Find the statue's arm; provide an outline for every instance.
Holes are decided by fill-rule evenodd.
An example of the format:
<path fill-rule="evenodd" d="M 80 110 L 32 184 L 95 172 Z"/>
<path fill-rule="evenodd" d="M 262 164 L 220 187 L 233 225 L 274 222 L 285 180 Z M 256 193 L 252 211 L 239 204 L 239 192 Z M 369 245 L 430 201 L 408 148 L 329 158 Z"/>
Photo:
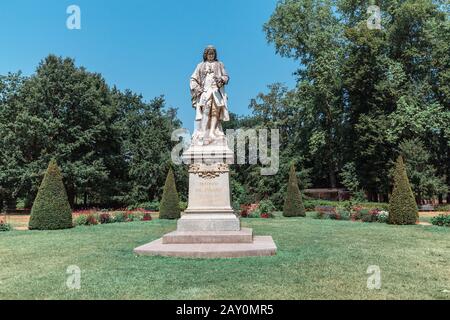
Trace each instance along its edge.
<path fill-rule="evenodd" d="M 198 65 L 195 70 L 190 79 L 190 89 L 192 94 L 196 93 L 200 90 L 202 90 L 200 82 L 200 65 Z"/>
<path fill-rule="evenodd" d="M 198 65 L 191 77 L 190 80 L 190 89 L 193 105 L 193 107 L 196 103 L 196 101 L 199 97 L 203 91 L 202 84 L 201 86 L 200 79 L 200 65 Z"/>
<path fill-rule="evenodd" d="M 229 81 L 229 76 L 225 68 L 223 63 L 220 63 L 222 76 L 222 80 L 225 85 L 227 85 Z"/>

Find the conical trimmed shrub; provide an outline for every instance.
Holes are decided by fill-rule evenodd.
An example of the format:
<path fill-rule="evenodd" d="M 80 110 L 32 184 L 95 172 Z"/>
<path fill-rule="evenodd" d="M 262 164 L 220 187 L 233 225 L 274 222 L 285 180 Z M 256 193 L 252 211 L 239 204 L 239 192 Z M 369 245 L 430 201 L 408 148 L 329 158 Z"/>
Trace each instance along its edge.
<path fill-rule="evenodd" d="M 295 166 L 292 164 L 290 169 L 288 186 L 287 187 L 287 193 L 283 209 L 283 216 L 288 217 L 295 217 L 297 216 L 306 217 L 305 208 L 303 204 L 302 197 L 300 190 L 298 186 L 298 182 L 296 174 Z"/>
<path fill-rule="evenodd" d="M 180 214 L 179 199 L 176 187 L 174 175 L 172 168 L 170 168 L 165 182 L 162 199 L 160 205 L 160 214 L 159 212 L 160 219 L 176 219 L 180 218 Z"/>
<path fill-rule="evenodd" d="M 50 162 L 33 204 L 29 224 L 29 229 L 44 230 L 53 230 L 70 228 L 73 226 L 72 221 L 72 211 L 67 196 L 66 190 L 63 183 L 63 177 L 55 159 Z"/>
<path fill-rule="evenodd" d="M 415 224 L 418 219 L 418 209 L 413 192 L 411 188 L 402 156 L 399 156 L 395 165 L 394 178 L 394 188 L 389 203 L 389 218 L 388 222 L 391 224 L 406 225 L 411 224 Z"/>

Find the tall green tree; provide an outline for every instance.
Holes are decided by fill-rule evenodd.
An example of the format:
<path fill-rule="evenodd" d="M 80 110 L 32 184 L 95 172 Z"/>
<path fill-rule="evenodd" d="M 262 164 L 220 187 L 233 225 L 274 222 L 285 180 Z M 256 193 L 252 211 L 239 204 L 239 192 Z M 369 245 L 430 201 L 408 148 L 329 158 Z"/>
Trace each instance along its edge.
<path fill-rule="evenodd" d="M 16 135 L 17 124 L 16 119 L 20 113 L 18 102 L 18 98 L 20 90 L 26 78 L 20 73 L 10 73 L 5 76 L 0 76 L 0 207 L 7 203 L 14 203 L 14 199 L 17 197 L 21 190 L 22 177 L 25 172 L 25 167 L 26 159 L 22 158 L 21 149 L 22 139 Z"/>
<path fill-rule="evenodd" d="M 110 120 L 112 113 L 108 87 L 100 75 L 87 72 L 84 68 L 76 67 L 72 59 L 65 59 L 50 55 L 40 63 L 35 74 L 25 81 L 20 91 L 17 104 L 17 114 L 13 122 L 15 129 L 15 140 L 20 149 L 18 155 L 25 161 L 21 165 L 22 169 L 19 187 L 22 193 L 35 194 L 40 177 L 39 173 L 52 157 L 56 157 L 62 167 L 70 204 L 74 203 L 77 193 L 83 196 L 89 193 L 94 194 L 112 182 L 110 172 L 118 167 L 118 162 L 114 161 L 114 157 L 120 149 Z"/>
<path fill-rule="evenodd" d="M 292 119 L 293 131 L 301 134 L 291 134 L 286 142 L 286 150 L 292 149 L 298 157 L 302 157 L 307 161 L 302 161 L 311 171 L 312 182 L 316 186 L 336 186 L 344 182 L 339 179 L 347 163 L 354 163 L 355 171 L 362 186 L 371 201 L 387 200 L 390 187 L 389 173 L 399 145 L 404 139 L 414 137 L 428 142 L 426 146 L 427 152 L 433 155 L 432 165 L 436 168 L 439 178 L 446 177 L 449 186 L 449 138 L 448 133 L 449 105 L 448 101 L 449 51 L 449 12 L 447 2 L 437 0 L 363 1 L 341 0 L 280 0 L 273 14 L 264 27 L 268 41 L 274 44 L 277 54 L 299 60 L 297 87 L 284 95 L 289 99 L 278 97 L 274 107 L 284 101 L 285 106 L 278 111 L 279 118 Z M 367 8 L 376 3 L 381 11 L 381 29 L 369 28 Z"/>
<path fill-rule="evenodd" d="M 417 203 L 421 203 L 423 199 L 429 199 L 448 192 L 448 188 L 445 181 L 442 177 L 437 177 L 436 170 L 431 163 L 430 155 L 426 150 L 424 144 L 416 138 L 417 139 L 409 139 L 402 142 L 399 147 L 402 155 L 405 160 L 406 169 Z"/>
<path fill-rule="evenodd" d="M 111 91 L 115 108 L 121 112 L 115 124 L 120 133 L 121 153 L 127 165 L 127 169 L 125 173 L 127 183 L 122 189 L 128 190 L 125 197 L 125 202 L 136 204 L 161 198 L 165 177 L 163 173 L 168 171 L 171 161 L 171 150 L 176 142 L 171 141 L 171 133 L 182 125 L 176 117 L 176 110 L 172 109 L 164 110 L 165 102 L 162 96 L 154 99 L 149 102 L 144 102 L 142 96 L 128 90 L 121 92 L 115 88 Z M 187 169 L 183 166 L 176 166 L 175 171 L 180 182 L 180 192 L 187 194 Z"/>
<path fill-rule="evenodd" d="M 175 109 L 166 109 L 163 96 L 146 103 L 142 97 L 128 90 L 121 92 L 115 88 L 111 89 L 99 74 L 89 72 L 82 67 L 76 66 L 73 59 L 50 55 L 39 64 L 35 74 L 27 78 L 15 73 L 0 77 L 0 189 L 1 197 L 12 204 L 15 198 L 25 198 L 27 207 L 31 205 L 42 177 L 42 172 L 51 158 L 56 158 L 62 168 L 70 204 L 120 206 L 150 201 L 160 198 L 165 177 L 163 172 L 167 171 L 170 161 L 170 152 L 173 144 L 170 139 L 172 130 L 180 126 Z M 178 176 L 187 175 L 185 167 L 179 166 L 175 170 Z M 188 183 L 179 186 L 184 195 Z"/>
<path fill-rule="evenodd" d="M 333 1 L 299 1 L 288 0 L 279 2 L 273 14 L 264 27 L 268 41 L 274 43 L 277 51 L 282 56 L 300 60 L 301 68 L 296 72 L 299 77 L 295 100 L 302 103 L 297 106 L 301 118 L 307 118 L 306 122 L 299 121 L 298 126 L 302 126 L 311 133 L 302 143 L 308 145 L 309 149 L 307 154 L 308 158 L 320 158 L 322 163 L 310 163 L 314 167 L 315 175 L 325 184 L 336 187 L 340 160 L 340 153 L 336 148 L 342 146 L 342 139 L 345 133 L 342 126 L 344 105 L 343 101 L 342 78 L 335 76 L 341 73 L 345 57 L 341 41 L 343 33 L 343 28 L 334 12 Z"/>

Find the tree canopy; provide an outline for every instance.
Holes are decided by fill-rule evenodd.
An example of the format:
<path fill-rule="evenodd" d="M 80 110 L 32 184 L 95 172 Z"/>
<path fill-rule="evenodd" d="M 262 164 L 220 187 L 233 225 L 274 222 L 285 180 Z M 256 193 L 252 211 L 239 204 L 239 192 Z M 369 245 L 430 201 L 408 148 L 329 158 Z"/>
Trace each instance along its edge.
<path fill-rule="evenodd" d="M 76 66 L 74 60 L 50 55 L 41 62 L 32 76 L 25 77 L 18 73 L 0 77 L 0 185 L 3 198 L 26 198 L 26 205 L 30 206 L 35 196 L 47 164 L 53 157 L 57 160 L 62 170 L 69 200 L 72 205 L 76 202 L 84 204 L 103 204 L 118 205 L 149 201 L 160 197 L 165 178 L 164 173 L 169 165 L 171 144 L 170 133 L 181 124 L 176 117 L 176 110 L 165 109 L 163 96 L 146 103 L 141 96 L 128 90 L 123 92 L 114 87 L 110 88 L 100 74 L 88 72 L 85 68 Z"/>

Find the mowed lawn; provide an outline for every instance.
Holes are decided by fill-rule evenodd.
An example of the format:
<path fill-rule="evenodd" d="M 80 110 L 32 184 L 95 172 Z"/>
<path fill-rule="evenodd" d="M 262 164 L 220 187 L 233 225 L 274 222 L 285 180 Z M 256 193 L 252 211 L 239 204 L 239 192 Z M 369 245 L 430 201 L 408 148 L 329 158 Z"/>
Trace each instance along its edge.
<path fill-rule="evenodd" d="M 37 231 L 16 231 L 0 233 L 0 299 L 221 299 L 450 299 L 450 228 L 430 226 L 397 226 L 304 218 L 278 218 L 274 219 L 242 219 L 244 227 L 253 227 L 256 235 L 272 235 L 278 247 L 277 256 L 233 259 L 198 260 L 161 257 L 138 257 L 133 254 L 133 248 L 158 238 L 176 228 L 176 222 L 156 219 L 150 222 L 137 222 L 81 227 L 68 230 L 47 232 Z M 67 276 L 66 271 L 71 264 L 81 267 L 81 290 L 69 290 L 66 285 Z M 372 265 L 380 266 L 382 286 L 380 290 L 368 290 L 367 285 L 367 268 Z"/>

